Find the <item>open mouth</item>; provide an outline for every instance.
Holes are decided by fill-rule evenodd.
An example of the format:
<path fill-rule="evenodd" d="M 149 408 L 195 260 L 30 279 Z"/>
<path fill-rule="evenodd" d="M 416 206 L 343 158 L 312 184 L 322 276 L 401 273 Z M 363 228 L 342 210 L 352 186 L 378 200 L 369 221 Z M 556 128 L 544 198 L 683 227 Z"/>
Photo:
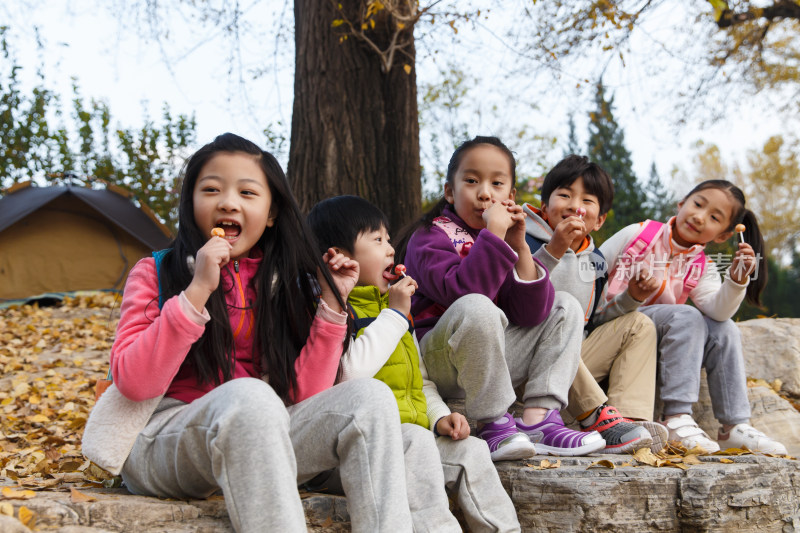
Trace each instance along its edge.
<path fill-rule="evenodd" d="M 390 264 L 383 272 L 383 278 L 390 282 L 395 281 L 399 278 L 399 275 L 394 272 L 394 264 Z"/>
<path fill-rule="evenodd" d="M 241 232 L 241 227 L 238 223 L 231 221 L 220 221 L 214 226 L 221 228 L 225 233 L 224 238 L 228 240 L 233 240 L 237 239 Z"/>

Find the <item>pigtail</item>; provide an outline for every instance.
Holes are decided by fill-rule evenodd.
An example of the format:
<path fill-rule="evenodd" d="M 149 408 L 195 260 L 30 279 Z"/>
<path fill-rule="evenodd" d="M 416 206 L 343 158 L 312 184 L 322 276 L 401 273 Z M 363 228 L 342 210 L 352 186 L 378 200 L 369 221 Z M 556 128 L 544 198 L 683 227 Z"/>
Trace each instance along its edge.
<path fill-rule="evenodd" d="M 752 247 L 756 255 L 756 267 L 753 273 L 750 274 L 751 279 L 746 290 L 746 297 L 749 302 L 757 306 L 761 306 L 760 296 L 766 285 L 768 278 L 765 243 L 759 227 L 756 215 L 750 210 L 745 208 L 743 212 L 742 222 L 745 226 L 744 237 L 745 241 Z"/>

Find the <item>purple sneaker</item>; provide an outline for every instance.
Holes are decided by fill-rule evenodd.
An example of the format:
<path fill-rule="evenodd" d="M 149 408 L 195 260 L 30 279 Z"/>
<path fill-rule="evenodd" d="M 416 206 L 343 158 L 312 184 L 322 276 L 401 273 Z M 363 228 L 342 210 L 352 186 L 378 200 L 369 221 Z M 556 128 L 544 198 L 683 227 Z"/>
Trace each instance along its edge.
<path fill-rule="evenodd" d="M 530 439 L 518 430 L 514 420 L 510 414 L 506 413 L 502 421 L 485 424 L 477 433 L 478 437 L 486 441 L 493 461 L 512 460 L 530 458 L 536 454 L 536 449 Z"/>
<path fill-rule="evenodd" d="M 597 431 L 585 432 L 572 430 L 566 427 L 557 410 L 549 410 L 543 422 L 530 426 L 525 425 L 520 417 L 516 419 L 516 424 L 519 430 L 527 435 L 535 445 L 538 452 L 561 456 L 579 456 L 603 450 L 606 446 L 606 442 Z"/>

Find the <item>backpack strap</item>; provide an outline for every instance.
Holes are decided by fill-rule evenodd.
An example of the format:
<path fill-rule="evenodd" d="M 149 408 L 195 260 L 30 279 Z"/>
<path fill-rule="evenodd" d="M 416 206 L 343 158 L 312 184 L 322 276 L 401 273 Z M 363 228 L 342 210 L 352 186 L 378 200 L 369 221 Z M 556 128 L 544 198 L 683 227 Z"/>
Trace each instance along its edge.
<path fill-rule="evenodd" d="M 348 312 L 353 321 L 354 325 L 352 335 L 354 340 L 357 336 L 358 332 L 363 328 L 365 328 L 374 322 L 378 317 L 359 317 L 352 305 L 348 305 Z M 412 334 L 414 333 L 414 323 L 412 319 L 408 317 L 404 317 L 408 320 L 409 324 L 408 332 Z"/>
<path fill-rule="evenodd" d="M 160 266 L 163 258 L 170 249 L 165 249 L 152 252 L 152 255 L 155 261 L 156 272 L 158 284 L 159 300 L 159 309 L 163 308 L 163 298 L 161 289 L 160 270 Z M 95 398 L 96 402 L 113 382 L 113 378 L 110 367 L 105 379 L 99 379 L 96 384 Z"/>
<path fill-rule="evenodd" d="M 462 259 L 467 256 L 474 242 L 474 240 L 467 230 L 462 228 L 449 218 L 445 216 L 440 216 L 434 219 L 432 223 L 444 231 L 447 235 L 459 255 Z"/>
<path fill-rule="evenodd" d="M 654 242 L 661 233 L 666 225 L 660 222 L 652 220 L 645 220 L 643 228 L 637 236 L 628 245 L 623 253 L 629 256 L 634 263 L 638 259 L 644 256 Z"/>
<path fill-rule="evenodd" d="M 158 283 L 159 303 L 158 305 L 160 310 L 163 306 L 164 302 L 161 288 L 160 267 L 164 257 L 171 249 L 164 249 L 152 252 L 155 263 L 156 272 Z"/>
<path fill-rule="evenodd" d="M 684 279 L 683 286 L 683 290 L 678 300 L 678 303 L 685 303 L 688 299 L 689 293 L 696 287 L 704 272 L 707 261 L 705 253 L 701 251 L 690 264 L 687 269 L 687 273 Z"/>

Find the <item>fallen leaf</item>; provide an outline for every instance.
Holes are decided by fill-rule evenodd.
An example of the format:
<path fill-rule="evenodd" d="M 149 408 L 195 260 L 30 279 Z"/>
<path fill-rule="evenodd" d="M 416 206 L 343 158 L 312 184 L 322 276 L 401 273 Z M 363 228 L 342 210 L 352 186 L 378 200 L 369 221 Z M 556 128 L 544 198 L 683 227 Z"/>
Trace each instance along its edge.
<path fill-rule="evenodd" d="M 10 503 L 6 502 L 0 502 L 0 515 L 11 516 L 13 517 L 14 513 L 14 511 L 13 507 Z"/>
<path fill-rule="evenodd" d="M 721 458 L 719 462 L 721 463 L 730 464 L 735 462 L 732 459 L 722 458 Z"/>
<path fill-rule="evenodd" d="M 614 463 L 612 461 L 603 459 L 605 460 L 599 460 L 594 462 L 587 467 L 587 470 L 594 467 L 602 467 L 610 469 L 614 469 L 615 467 Z"/>
<path fill-rule="evenodd" d="M 17 499 L 24 500 L 34 498 L 37 494 L 31 490 L 16 490 L 10 487 L 3 487 L 0 493 L 4 499 Z"/>
<path fill-rule="evenodd" d="M 80 503 L 91 502 L 98 501 L 96 497 L 83 493 L 79 491 L 74 487 L 70 489 L 70 498 L 72 503 Z"/>
<path fill-rule="evenodd" d="M 702 461 L 696 456 L 698 455 L 690 454 L 692 455 L 687 455 L 682 461 L 686 464 L 702 464 Z"/>
<path fill-rule="evenodd" d="M 35 513 L 24 506 L 20 506 L 18 513 L 18 518 L 23 525 L 30 529 L 34 528 L 36 521 L 36 517 Z"/>
<path fill-rule="evenodd" d="M 640 463 L 645 464 L 652 466 L 656 466 L 658 458 L 649 448 L 641 448 L 634 453 L 633 458 Z"/>

